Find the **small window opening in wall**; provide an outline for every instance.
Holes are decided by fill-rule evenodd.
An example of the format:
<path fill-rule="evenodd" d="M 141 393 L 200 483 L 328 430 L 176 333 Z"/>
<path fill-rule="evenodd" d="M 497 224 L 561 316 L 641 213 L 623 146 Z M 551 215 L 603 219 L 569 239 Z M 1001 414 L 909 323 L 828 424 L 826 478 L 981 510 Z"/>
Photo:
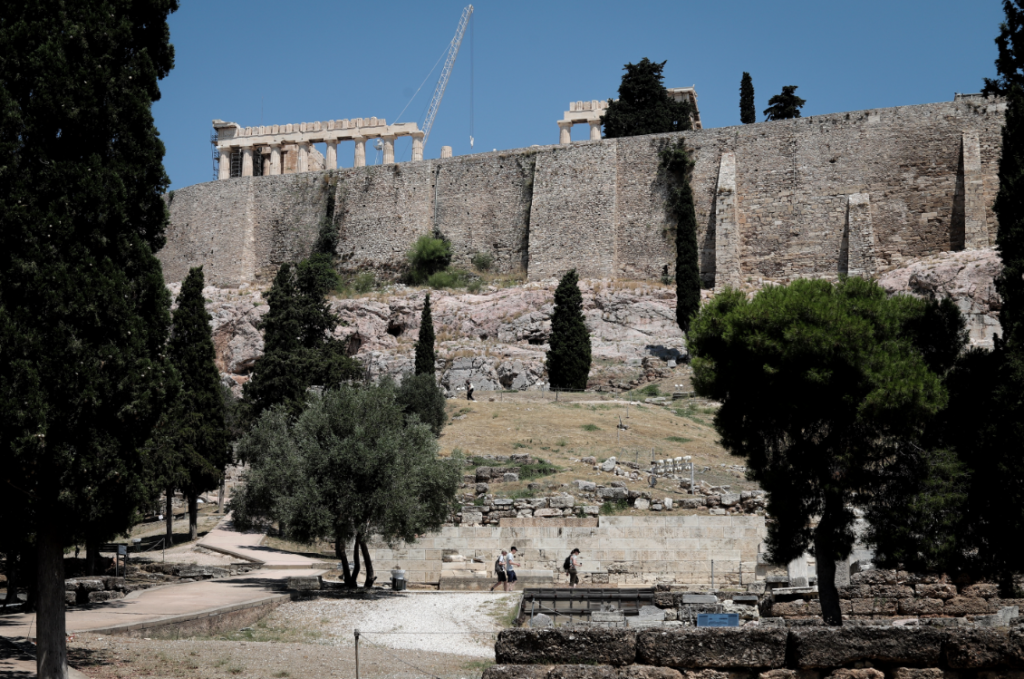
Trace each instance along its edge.
<path fill-rule="evenodd" d="M 242 173 L 241 169 L 242 163 L 242 152 L 237 149 L 231 150 L 230 169 L 230 177 L 241 177 Z"/>
<path fill-rule="evenodd" d="M 281 174 L 289 174 L 294 172 L 294 164 L 292 161 L 293 156 L 292 156 L 290 151 L 282 150 L 280 154 L 281 170 Z"/>
<path fill-rule="evenodd" d="M 264 154 L 262 148 L 258 147 L 253 149 L 253 176 L 262 176 L 265 174 L 269 174 L 269 168 L 267 168 L 265 173 L 264 162 L 269 163 L 269 154 Z"/>

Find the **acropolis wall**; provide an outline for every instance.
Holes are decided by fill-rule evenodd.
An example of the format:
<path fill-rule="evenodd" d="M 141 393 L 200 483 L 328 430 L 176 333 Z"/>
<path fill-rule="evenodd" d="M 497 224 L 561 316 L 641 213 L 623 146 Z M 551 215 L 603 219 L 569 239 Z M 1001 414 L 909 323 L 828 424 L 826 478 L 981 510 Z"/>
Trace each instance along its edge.
<path fill-rule="evenodd" d="M 159 253 L 168 281 L 181 281 L 190 266 L 204 264 L 208 283 L 228 287 L 268 280 L 280 263 L 307 256 L 333 191 L 342 270 L 374 270 L 389 277 L 403 270 L 405 253 L 417 237 L 436 228 L 453 240 L 455 265 L 467 267 L 474 252 L 491 252 L 499 272 L 524 268 L 532 280 L 556 276 L 575 266 L 583 277 L 656 278 L 675 255 L 665 211 L 665 180 L 658 168 L 658 149 L 681 135 L 692 151 L 702 273 L 708 285 L 740 284 L 760 279 L 787 280 L 796 277 L 834 277 L 841 273 L 874 273 L 909 259 L 953 249 L 988 247 L 995 239 L 994 203 L 1004 104 L 991 99 L 963 98 L 953 102 L 844 113 L 675 134 L 580 142 L 435 160 L 229 179 L 183 188 L 169 196 L 171 218 L 167 246 Z"/>

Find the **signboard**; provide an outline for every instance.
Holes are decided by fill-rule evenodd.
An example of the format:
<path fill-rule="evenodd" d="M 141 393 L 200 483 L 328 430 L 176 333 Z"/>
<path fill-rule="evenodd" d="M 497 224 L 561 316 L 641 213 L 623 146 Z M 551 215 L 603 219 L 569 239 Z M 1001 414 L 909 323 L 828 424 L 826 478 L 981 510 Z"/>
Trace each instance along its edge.
<path fill-rule="evenodd" d="M 702 614 L 697 615 L 697 627 L 739 627 L 739 613 L 711 614 Z"/>
<path fill-rule="evenodd" d="M 119 556 L 123 556 L 127 555 L 127 545 L 117 545 L 117 553 Z"/>

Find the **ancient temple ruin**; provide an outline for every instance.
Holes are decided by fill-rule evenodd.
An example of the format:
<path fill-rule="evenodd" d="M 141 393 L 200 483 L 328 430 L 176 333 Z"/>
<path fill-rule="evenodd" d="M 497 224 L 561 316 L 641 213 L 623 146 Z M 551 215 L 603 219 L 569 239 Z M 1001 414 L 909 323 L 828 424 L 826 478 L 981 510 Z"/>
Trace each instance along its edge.
<path fill-rule="evenodd" d="M 608 100 L 570 101 L 569 109 L 557 123 L 559 127 L 559 144 L 571 144 L 570 132 L 573 125 L 578 124 L 588 124 L 590 128 L 590 140 L 601 140 L 601 134 L 602 118 L 606 113 L 608 106 Z M 692 120 L 692 129 L 697 130 L 702 129 L 695 87 L 669 88 L 668 93 L 676 101 L 689 101 L 694 112 Z"/>

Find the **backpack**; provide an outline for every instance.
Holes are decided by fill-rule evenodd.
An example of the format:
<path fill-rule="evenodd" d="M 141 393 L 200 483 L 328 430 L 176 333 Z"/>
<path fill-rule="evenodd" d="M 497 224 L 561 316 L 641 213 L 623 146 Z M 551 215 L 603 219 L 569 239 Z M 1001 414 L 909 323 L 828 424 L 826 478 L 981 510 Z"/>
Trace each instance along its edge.
<path fill-rule="evenodd" d="M 565 572 L 569 572 L 572 565 L 571 561 L 572 559 L 571 555 L 567 557 L 566 558 L 563 564 L 563 569 Z"/>
<path fill-rule="evenodd" d="M 505 562 L 503 557 L 499 556 L 495 563 L 495 573 L 501 573 L 505 572 Z"/>

